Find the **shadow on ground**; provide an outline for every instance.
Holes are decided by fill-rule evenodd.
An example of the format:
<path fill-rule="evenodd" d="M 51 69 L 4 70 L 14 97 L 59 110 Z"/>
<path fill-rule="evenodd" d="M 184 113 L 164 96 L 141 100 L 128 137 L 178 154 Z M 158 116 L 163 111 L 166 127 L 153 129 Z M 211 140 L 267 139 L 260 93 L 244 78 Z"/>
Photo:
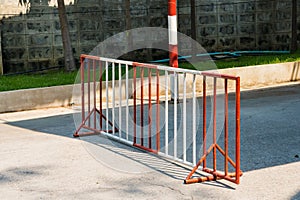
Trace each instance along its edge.
<path fill-rule="evenodd" d="M 300 116 L 299 112 L 300 108 L 300 89 L 299 85 L 285 87 L 281 87 L 245 92 L 242 93 L 241 112 L 241 167 L 244 172 L 258 169 L 271 167 L 300 161 L 300 137 L 299 126 Z M 103 149 L 114 153 L 167 175 L 175 179 L 183 180 L 189 172 L 189 170 L 181 166 L 149 154 L 140 151 L 124 145 L 118 144 L 115 142 L 108 144 L 102 144 L 98 139 L 102 137 L 97 137 L 97 141 L 93 141 L 92 138 L 84 140 Z M 6 122 L 10 125 L 32 130 L 39 132 L 72 138 L 75 127 L 72 114 L 63 115 L 36 119 L 13 122 Z M 298 193 L 293 199 L 300 198 Z"/>

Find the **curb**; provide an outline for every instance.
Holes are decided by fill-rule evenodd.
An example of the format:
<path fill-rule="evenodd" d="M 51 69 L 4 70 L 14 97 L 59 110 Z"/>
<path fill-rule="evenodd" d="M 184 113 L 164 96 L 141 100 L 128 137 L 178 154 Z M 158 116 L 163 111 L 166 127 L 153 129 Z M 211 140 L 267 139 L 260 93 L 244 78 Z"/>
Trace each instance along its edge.
<path fill-rule="evenodd" d="M 0 92 L 0 113 L 9 112 L 28 110 L 45 108 L 58 107 L 65 107 L 70 105 L 72 101 L 72 97 L 73 85 L 66 85 L 64 86 L 57 86 L 41 88 L 30 89 L 10 91 L 6 92 Z"/>
<path fill-rule="evenodd" d="M 72 105 L 74 101 L 73 97 L 73 85 L 66 85 L 64 86 L 56 86 L 43 88 L 31 89 L 20 90 L 4 92 L 0 92 L 0 113 L 9 112 L 28 110 L 45 108 L 60 107 L 66 107 Z M 250 88 L 257 88 L 263 86 L 273 85 L 281 83 L 295 81 L 300 80 L 300 62 L 289 62 L 285 63 L 262 65 L 216 70 L 212 70 L 215 72 L 229 75 L 240 76 L 241 80 L 241 88 L 245 89 Z M 75 97 L 76 99 L 79 97 Z"/>

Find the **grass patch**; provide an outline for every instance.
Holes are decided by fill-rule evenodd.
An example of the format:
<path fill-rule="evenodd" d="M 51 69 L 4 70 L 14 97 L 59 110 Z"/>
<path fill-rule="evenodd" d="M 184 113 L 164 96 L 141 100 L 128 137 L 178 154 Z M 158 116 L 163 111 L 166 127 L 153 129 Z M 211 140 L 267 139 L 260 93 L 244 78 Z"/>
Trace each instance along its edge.
<path fill-rule="evenodd" d="M 205 61 L 199 62 L 195 64 L 195 67 L 193 66 L 189 63 L 184 63 L 184 62 L 179 64 L 179 67 L 184 68 L 190 69 L 194 69 L 196 66 L 196 69 L 203 70 L 214 69 L 217 67 L 218 69 L 231 68 L 237 67 L 252 66 L 256 65 L 269 64 L 282 63 L 287 62 L 300 61 L 300 50 L 296 52 L 291 54 L 278 54 L 260 55 L 254 56 L 256 55 L 246 55 L 234 58 L 225 59 L 212 61 Z"/>
<path fill-rule="evenodd" d="M 54 86 L 62 85 L 73 84 L 76 78 L 77 71 L 70 73 L 66 73 L 62 71 L 56 71 L 43 74 L 19 75 L 0 76 L 0 91 L 6 91 L 22 89 L 35 88 Z M 205 70 L 218 68 L 218 69 L 238 67 L 267 64 L 281 63 L 284 62 L 300 61 L 300 50 L 292 54 L 267 55 L 253 56 L 243 56 L 235 58 L 226 59 L 220 60 L 216 60 L 215 62 L 209 61 L 205 61 L 199 62 L 195 64 L 197 66 L 193 66 L 189 63 L 182 62 L 179 66 L 181 68 L 192 69 Z M 118 70 L 116 65 L 115 71 L 116 79 L 118 76 Z M 112 76 L 111 71 L 109 71 L 109 80 Z M 137 70 L 137 76 L 139 76 L 141 70 Z M 122 68 L 122 76 L 125 73 L 124 68 Z M 103 80 L 105 80 L 105 71 L 103 75 Z M 147 70 L 145 70 L 145 76 L 147 76 Z M 130 77 L 134 76 L 131 73 L 129 76 Z"/>
<path fill-rule="evenodd" d="M 77 74 L 77 72 L 67 73 L 62 72 L 64 71 L 59 71 L 57 72 L 52 72 L 45 74 L 22 75 L 20 75 L 0 76 L 0 91 L 6 91 L 22 89 L 35 88 L 54 86 L 62 85 L 73 84 Z"/>
<path fill-rule="evenodd" d="M 234 59 L 222 60 L 218 60 L 215 62 L 218 68 L 218 69 L 229 68 L 238 67 L 249 66 L 267 64 L 283 63 L 286 62 L 299 61 L 300 59 L 300 51 L 295 52 L 297 53 L 289 54 L 267 55 L 259 56 L 242 56 Z"/>

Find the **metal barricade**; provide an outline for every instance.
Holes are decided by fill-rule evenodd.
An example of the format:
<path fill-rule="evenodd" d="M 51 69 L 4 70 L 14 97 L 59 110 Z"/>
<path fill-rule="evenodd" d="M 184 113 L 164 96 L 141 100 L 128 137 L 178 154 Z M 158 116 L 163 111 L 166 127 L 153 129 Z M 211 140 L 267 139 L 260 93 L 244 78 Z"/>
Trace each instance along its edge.
<path fill-rule="evenodd" d="M 81 55 L 81 83 L 82 105 L 81 124 L 75 132 L 74 137 L 84 136 L 94 134 L 101 134 L 139 148 L 191 166 L 192 170 L 184 181 L 186 184 L 211 180 L 224 179 L 239 184 L 242 173 L 240 169 L 240 78 L 216 73 L 167 67 L 165 66 L 112 59 L 86 55 Z M 170 88 L 170 76 L 174 78 L 174 88 Z M 170 90 L 179 91 L 174 93 L 174 98 L 171 103 Z M 216 164 L 222 160 L 222 165 Z M 228 91 L 233 87 L 234 91 Z"/>

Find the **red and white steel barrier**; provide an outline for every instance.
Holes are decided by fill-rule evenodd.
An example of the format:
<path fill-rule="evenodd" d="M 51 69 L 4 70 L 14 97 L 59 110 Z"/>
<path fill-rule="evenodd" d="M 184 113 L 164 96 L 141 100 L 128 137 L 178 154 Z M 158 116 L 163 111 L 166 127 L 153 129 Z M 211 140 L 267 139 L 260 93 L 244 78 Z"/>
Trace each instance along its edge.
<path fill-rule="evenodd" d="M 81 55 L 81 71 L 82 119 L 80 125 L 74 134 L 74 137 L 84 136 L 94 134 L 101 134 L 139 148 L 177 161 L 193 167 L 185 180 L 186 184 L 211 180 L 224 179 L 239 184 L 242 173 L 240 169 L 240 78 L 227 75 L 148 64 L 104 58 L 86 55 Z M 174 93 L 174 100 L 171 105 L 169 75 L 175 75 L 174 82 L 181 81 L 181 84 L 174 83 L 175 89 L 179 85 L 183 88 L 179 100 L 178 93 Z M 229 111 L 229 82 L 235 89 L 230 95 L 234 96 L 234 106 Z M 218 140 L 219 132 L 218 121 L 221 121 L 222 129 L 220 138 L 223 142 L 219 145 Z M 195 172 L 202 171 L 211 175 L 195 177 Z M 223 165 L 216 165 L 220 160 L 220 154 L 223 158 Z M 217 102 L 221 102 L 223 108 L 221 113 Z M 197 106 L 199 101 L 203 102 L 199 110 Z M 212 88 L 212 94 L 209 94 L 208 88 Z M 223 95 L 218 94 L 219 89 L 223 91 Z M 129 94 L 132 86 L 133 94 Z M 209 97 L 213 101 L 207 101 Z M 190 77 L 191 83 L 187 82 Z M 210 117 L 211 121 L 206 120 Z M 220 87 L 220 83 L 224 84 Z M 212 160 L 210 165 L 209 160 Z"/>

